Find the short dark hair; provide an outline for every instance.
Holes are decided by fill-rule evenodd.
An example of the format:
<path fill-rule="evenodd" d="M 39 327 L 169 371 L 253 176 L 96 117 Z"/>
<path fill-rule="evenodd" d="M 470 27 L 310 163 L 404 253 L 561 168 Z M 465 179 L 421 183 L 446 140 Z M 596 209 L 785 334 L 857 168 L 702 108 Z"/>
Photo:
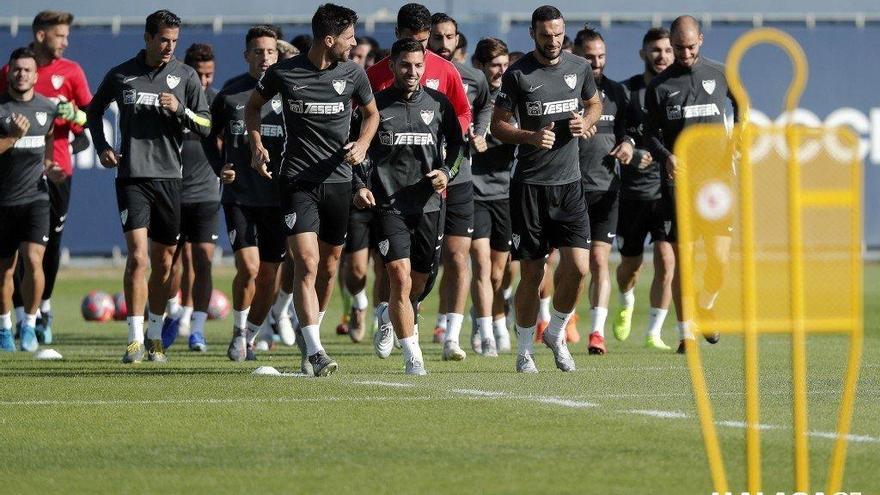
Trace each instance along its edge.
<path fill-rule="evenodd" d="M 601 34 L 597 30 L 593 28 L 586 24 L 583 29 L 579 31 L 576 35 L 574 43 L 576 46 L 581 47 L 586 43 L 598 40 L 605 41 Z"/>
<path fill-rule="evenodd" d="M 335 37 L 339 35 L 351 26 L 356 24 L 358 17 L 356 13 L 349 8 L 329 3 L 318 7 L 312 19 L 312 34 L 314 38 L 319 40 L 329 35 Z"/>
<path fill-rule="evenodd" d="M 276 39 L 284 39 L 283 31 L 282 27 L 272 24 L 265 24 L 265 26 L 274 31 L 276 35 Z"/>
<path fill-rule="evenodd" d="M 439 13 L 434 13 L 431 17 L 431 23 L 432 27 L 435 25 L 445 23 L 452 23 L 455 28 L 457 34 L 458 32 L 458 25 L 456 20 L 447 14 L 442 12 L 437 12 Z"/>
<path fill-rule="evenodd" d="M 255 25 L 250 28 L 247 33 L 245 38 L 246 44 L 246 49 L 248 48 L 251 41 L 257 38 L 264 37 L 269 37 L 277 40 L 279 38 L 278 33 L 274 26 L 266 25 Z"/>
<path fill-rule="evenodd" d="M 571 49 L 573 47 L 573 43 L 571 38 L 566 34 L 563 39 L 562 48 L 563 50 L 567 49 Z"/>
<path fill-rule="evenodd" d="M 562 14 L 558 8 L 548 5 L 543 5 L 534 10 L 531 19 L 531 26 L 533 30 L 536 27 L 537 23 L 560 19 L 564 19 Z"/>
<path fill-rule="evenodd" d="M 312 36 L 308 34 L 300 34 L 291 39 L 290 43 L 295 47 L 302 53 L 308 52 L 312 44 L 313 40 Z"/>
<path fill-rule="evenodd" d="M 163 9 L 150 14 L 146 19 L 145 28 L 145 32 L 152 36 L 156 35 L 162 25 L 171 28 L 179 28 L 181 24 L 181 19 L 175 14 L 168 10 Z"/>
<path fill-rule="evenodd" d="M 36 54 L 31 48 L 27 47 L 19 47 L 12 51 L 10 55 L 9 62 L 10 66 L 13 61 L 25 58 L 32 58 L 36 61 Z"/>
<path fill-rule="evenodd" d="M 497 38 L 483 38 L 477 43 L 471 60 L 484 64 L 488 63 L 498 56 L 509 55 L 508 47 L 504 41 Z"/>
<path fill-rule="evenodd" d="M 670 31 L 663 27 L 655 27 L 649 29 L 643 37 L 642 42 L 642 46 L 644 46 L 651 42 L 663 39 L 668 39 L 670 36 Z"/>
<path fill-rule="evenodd" d="M 34 17 L 32 25 L 32 30 L 34 34 L 39 31 L 58 25 L 66 25 L 68 26 L 72 24 L 74 17 L 72 13 L 60 11 L 45 10 L 40 12 Z"/>
<path fill-rule="evenodd" d="M 468 43 L 467 39 L 463 33 L 457 33 L 459 37 L 459 40 L 457 45 L 456 48 L 457 49 L 465 50 L 467 48 L 468 44 Z"/>
<path fill-rule="evenodd" d="M 374 51 L 380 49 L 380 45 L 378 41 L 374 38 L 370 36 L 364 36 L 360 39 L 367 43 L 371 45 L 371 51 Z"/>
<path fill-rule="evenodd" d="M 390 56 L 392 60 L 398 60 L 401 55 L 405 53 L 412 53 L 417 52 L 424 53 L 425 49 L 422 43 L 412 39 L 406 38 L 397 40 L 392 46 Z"/>
<path fill-rule="evenodd" d="M 184 61 L 185 64 L 195 68 L 197 63 L 204 62 L 214 61 L 215 58 L 212 46 L 208 44 L 194 43 L 186 50 Z"/>
<path fill-rule="evenodd" d="M 430 12 L 425 6 L 417 3 L 410 3 L 402 6 L 398 11 L 396 29 L 401 30 L 406 29 L 413 33 L 417 33 L 430 30 L 432 24 L 432 20 Z"/>
<path fill-rule="evenodd" d="M 689 26 L 692 26 L 696 28 L 698 33 L 702 33 L 701 22 L 696 18 L 690 15 L 681 15 L 673 20 L 670 27 L 670 32 L 673 33 L 682 29 Z"/>

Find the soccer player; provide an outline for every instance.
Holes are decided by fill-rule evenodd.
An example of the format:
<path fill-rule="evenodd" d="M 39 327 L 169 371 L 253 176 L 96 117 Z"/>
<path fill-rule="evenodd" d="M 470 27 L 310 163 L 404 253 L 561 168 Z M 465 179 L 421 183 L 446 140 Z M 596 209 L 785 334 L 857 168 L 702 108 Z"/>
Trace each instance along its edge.
<path fill-rule="evenodd" d="M 45 172 L 58 166 L 53 160 L 54 148 L 52 144 L 54 122 L 57 115 L 57 104 L 35 92 L 34 87 L 38 79 L 37 55 L 30 48 L 18 48 L 12 52 L 9 62 L 6 89 L 0 96 L 0 273 L 2 277 L 2 292 L 0 296 L 0 351 L 15 351 L 11 319 L 13 276 L 19 254 L 23 257 L 24 273 L 22 284 L 22 296 L 25 314 L 20 329 L 20 350 L 32 352 L 37 350 L 38 342 L 35 330 L 37 315 L 44 286 L 43 259 L 46 244 L 49 240 L 49 197 Z M 65 176 L 55 170 L 52 174 L 53 180 L 63 181 Z"/>
<path fill-rule="evenodd" d="M 649 82 L 672 63 L 673 57 L 668 30 L 664 28 L 651 28 L 644 36 L 639 54 L 644 63 L 643 73 L 634 75 L 623 83 L 628 93 L 629 103 L 627 110 L 627 134 L 636 140 L 636 149 L 631 166 L 621 168 L 620 201 L 617 232 L 617 240 L 622 259 L 616 273 L 619 295 L 619 304 L 611 322 L 616 339 L 625 340 L 630 333 L 635 297 L 635 287 L 642 262 L 645 241 L 649 233 L 653 246 L 654 272 L 650 292 L 650 307 L 645 335 L 645 346 L 650 349 L 671 350 L 661 339 L 661 331 L 672 298 L 671 287 L 675 263 L 675 258 L 671 244 L 667 241 L 664 226 L 664 213 L 661 198 L 661 164 L 655 161 L 647 150 L 644 127 L 646 121 L 645 90 Z"/>
<path fill-rule="evenodd" d="M 606 65 L 606 45 L 600 33 L 587 27 L 577 33 L 575 43 L 579 51 L 592 67 L 592 75 L 600 94 L 603 109 L 594 137 L 580 141 L 580 162 L 584 192 L 589 215 L 591 231 L 590 268 L 591 276 L 589 291 L 591 329 L 588 342 L 588 353 L 601 355 L 606 353 L 604 330 L 611 288 L 609 260 L 612 245 L 617 229 L 618 205 L 618 193 L 620 186 L 619 168 L 630 166 L 634 148 L 634 140 L 626 134 L 625 117 L 627 98 L 622 85 L 604 76 L 604 69 Z"/>
<path fill-rule="evenodd" d="M 509 211 L 509 194 L 510 170 L 514 160 L 515 146 L 498 141 L 494 136 L 487 132 L 472 137 L 472 167 L 474 198 L 474 232 L 470 252 L 474 271 L 471 291 L 483 353 L 492 348 L 492 339 L 497 345 L 497 351 L 510 352 L 510 340 L 506 319 L 502 283 L 510 254 L 511 225 Z M 508 48 L 504 42 L 495 38 L 484 38 L 477 43 L 472 60 L 473 66 L 482 72 L 489 88 L 489 104 L 491 109 L 500 90 L 502 77 L 508 66 Z"/>
<path fill-rule="evenodd" d="M 278 59 L 276 33 L 268 26 L 258 25 L 250 28 L 245 37 L 244 58 L 248 66 L 248 78 L 239 77 L 218 94 L 211 109 L 212 121 L 212 135 L 221 138 L 223 154 L 219 161 L 224 164 L 223 170 L 234 174 L 223 188 L 222 202 L 229 237 L 235 257 L 236 273 L 233 282 L 233 332 L 226 356 L 235 362 L 254 358 L 253 346 L 275 295 L 277 271 L 286 254 L 286 240 L 280 208 L 277 174 L 285 139 L 281 98 L 277 97 L 265 102 L 260 111 L 260 121 L 256 126 L 262 138 L 262 144 L 269 153 L 269 172 L 273 177 L 264 177 L 251 167 L 252 157 L 247 133 L 250 128 L 246 126 L 246 106 L 260 78 Z"/>
<path fill-rule="evenodd" d="M 360 183 L 356 198 L 358 206 L 378 206 L 380 231 L 378 248 L 386 265 L 391 291 L 388 304 L 382 304 L 380 321 L 392 323 L 382 325 L 373 339 L 380 358 L 387 358 L 393 346 L 392 326 L 402 346 L 406 374 L 423 376 L 427 373 L 414 329 L 418 302 L 424 291 L 439 249 L 443 222 L 443 199 L 440 194 L 457 172 L 463 158 L 464 140 L 455 112 L 447 98 L 439 92 L 420 85 L 425 65 L 425 47 L 412 39 L 400 39 L 392 45 L 391 68 L 395 77 L 394 85 L 376 94 L 376 104 L 381 116 L 381 124 L 370 150 L 371 165 L 370 190 Z"/>
<path fill-rule="evenodd" d="M 70 147 L 70 134 L 78 136 L 75 142 L 83 145 L 74 145 L 75 149 L 87 147 L 88 141 L 84 134 L 85 113 L 81 109 L 86 108 L 92 97 L 85 75 L 78 63 L 62 57 L 69 43 L 70 26 L 74 16 L 68 12 L 42 11 L 35 16 L 32 24 L 33 40 L 29 47 L 35 54 L 38 67 L 38 77 L 34 88 L 37 93 L 59 104 L 59 115 L 54 126 L 54 158 L 58 168 L 50 171 L 53 177 L 64 180 L 49 180 L 48 185 L 50 208 L 49 239 L 43 259 L 43 269 L 45 280 L 36 327 L 36 336 L 41 343 L 49 344 L 53 341 L 51 299 L 60 264 L 61 242 L 69 207 L 73 171 Z M 24 313 L 21 297 L 20 277 L 16 276 L 16 290 L 14 296 L 18 322 L 22 321 Z M 0 76 L 0 92 L 5 91 L 9 67 L 5 65 Z M 21 269 L 23 259 L 18 262 Z"/>
<path fill-rule="evenodd" d="M 323 314 L 332 294 L 333 284 L 346 236 L 351 198 L 352 165 L 362 163 L 380 120 L 366 75 L 361 67 L 347 59 L 349 52 L 355 44 L 355 25 L 358 17 L 351 9 L 327 3 L 320 6 L 312 18 L 314 41 L 309 51 L 270 67 L 259 82 L 246 107 L 246 126 L 251 140 L 252 164 L 264 177 L 272 178 L 268 168 L 270 155 L 263 145 L 259 130 L 260 110 L 269 99 L 280 93 L 287 138 L 280 171 L 284 218 L 289 249 L 294 261 L 294 304 L 309 363 L 315 376 L 327 376 L 337 370 L 338 364 L 328 356 L 320 342 L 319 328 Z M 363 114 L 360 136 L 354 141 L 348 140 L 353 100 Z"/>
<path fill-rule="evenodd" d="M 212 290 L 212 262 L 216 241 L 219 237 L 219 180 L 218 173 L 209 162 L 210 146 L 216 147 L 216 140 L 211 137 L 203 138 L 185 129 L 181 157 L 183 164 L 181 195 L 181 235 L 175 252 L 173 274 L 169 281 L 169 301 L 166 307 L 166 316 L 163 328 L 163 348 L 169 348 L 178 336 L 187 337 L 190 351 L 203 352 L 208 349 L 203 332 Z M 211 45 L 195 43 L 188 48 L 183 62 L 196 71 L 210 106 L 217 94 L 211 87 L 215 71 L 215 58 Z"/>
<path fill-rule="evenodd" d="M 491 125 L 493 135 L 501 141 L 518 145 L 516 167 L 512 173 L 510 189 L 513 257 L 521 261 L 521 278 L 515 297 L 518 352 L 516 367 L 518 372 L 538 372 L 532 357 L 540 283 L 544 273 L 545 258 L 551 248 L 559 249 L 560 261 L 554 275 L 554 296 L 550 324 L 543 336 L 544 343 L 553 351 L 557 367 L 564 372 L 577 369 L 566 344 L 564 328 L 575 307 L 583 280 L 589 269 L 590 226 L 582 188 L 578 159 L 578 138 L 591 137 L 602 110 L 602 104 L 588 63 L 584 59 L 561 51 L 565 28 L 563 16 L 557 8 L 544 5 L 533 12 L 530 31 L 536 47 L 507 70 L 502 79 L 502 87 L 496 99 Z M 515 114 L 519 123 L 519 128 L 509 123 Z"/>
<path fill-rule="evenodd" d="M 674 56 L 674 63 L 651 81 L 646 90 L 645 97 L 648 119 L 646 128 L 649 150 L 653 157 L 665 166 L 663 195 L 667 211 L 666 221 L 670 222 L 666 237 L 678 257 L 674 191 L 675 177 L 678 159 L 672 152 L 676 139 L 684 128 L 699 123 L 726 124 L 726 105 L 729 100 L 733 108 L 734 119 L 738 119 L 736 102 L 729 90 L 723 65 L 699 55 L 703 37 L 699 21 L 688 14 L 675 19 L 671 25 L 670 38 Z M 707 267 L 697 303 L 699 311 L 711 311 L 723 285 L 730 249 L 730 228 L 707 239 Z M 682 312 L 680 276 L 677 264 L 672 286 L 672 293 L 678 315 L 679 345 L 677 353 L 685 353 L 687 340 L 694 340 L 692 324 Z M 704 338 L 711 343 L 718 343 L 719 333 L 703 331 Z"/>
<path fill-rule="evenodd" d="M 466 131 L 471 145 L 466 149 L 459 173 L 453 178 L 446 190 L 446 207 L 442 256 L 443 274 L 440 281 L 440 294 L 438 328 L 442 328 L 445 319 L 443 359 L 457 361 L 464 359 L 466 355 L 459 345 L 460 335 L 471 277 L 469 255 L 474 227 L 474 190 L 471 172 L 471 153 L 486 150 L 485 135 L 487 131 L 493 107 L 490 103 L 488 83 L 481 71 L 453 60 L 460 38 L 457 22 L 445 13 L 436 13 L 431 17 L 432 25 L 428 45 L 430 50 L 452 63 L 460 75 L 470 106 L 473 123 Z M 480 316 L 474 331 L 478 330 L 485 347 L 480 347 L 484 356 L 497 357 L 496 343 L 493 334 L 489 313 Z"/>
<path fill-rule="evenodd" d="M 108 168 L 118 168 L 116 182 L 117 201 L 128 253 L 123 282 L 128 315 L 128 344 L 122 363 L 136 363 L 142 361 L 144 353 L 144 317 L 141 309 L 149 302 L 147 333 L 148 348 L 147 357 L 151 362 L 167 361 L 161 339 L 165 307 L 168 299 L 167 281 L 171 273 L 172 260 L 180 233 L 180 208 L 182 173 L 181 150 L 185 128 L 204 138 L 210 133 L 209 107 L 197 73 L 174 57 L 180 29 L 180 18 L 168 10 L 158 10 L 146 18 L 144 39 L 147 46 L 134 57 L 111 69 L 98 88 L 88 112 L 89 128 L 102 165 Z M 117 152 L 104 138 L 103 113 L 113 100 L 118 104 L 122 148 Z M 144 279 L 148 265 L 151 270 L 148 284 Z"/>

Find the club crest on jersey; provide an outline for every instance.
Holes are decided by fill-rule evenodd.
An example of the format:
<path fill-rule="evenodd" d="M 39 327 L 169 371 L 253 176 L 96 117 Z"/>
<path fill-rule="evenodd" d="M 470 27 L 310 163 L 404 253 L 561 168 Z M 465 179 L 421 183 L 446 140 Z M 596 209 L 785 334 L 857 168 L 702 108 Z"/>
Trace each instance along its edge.
<path fill-rule="evenodd" d="M 35 115 L 37 122 L 42 126 L 46 124 L 48 115 L 47 116 L 47 112 L 36 112 Z"/>
<path fill-rule="evenodd" d="M 345 89 L 346 85 L 346 80 L 345 80 L 336 79 L 332 81 L 332 85 L 333 87 L 339 95 L 342 95 Z"/>
<path fill-rule="evenodd" d="M 711 95 L 714 91 L 716 86 L 716 82 L 713 78 L 709 80 L 704 80 L 702 81 L 702 85 L 704 89 L 707 93 Z"/>
<path fill-rule="evenodd" d="M 282 101 L 279 99 L 274 99 L 272 100 L 271 101 L 271 107 L 273 111 L 277 114 L 280 114 L 282 110 L 282 105 L 283 107 Z"/>
<path fill-rule="evenodd" d="M 125 226 L 128 216 L 128 210 L 126 209 L 120 212 L 120 217 L 122 225 Z"/>
<path fill-rule="evenodd" d="M 518 248 L 520 244 L 521 238 L 519 234 L 512 234 L 512 243 L 514 247 L 514 248 L 518 249 Z"/>
<path fill-rule="evenodd" d="M 565 75 L 564 76 L 564 80 L 566 84 L 570 89 L 574 89 L 577 83 L 577 75 L 575 74 L 567 74 Z"/>
<path fill-rule="evenodd" d="M 230 241 L 231 242 L 229 243 L 234 245 L 237 233 L 235 229 L 228 231 L 228 236 Z"/>
<path fill-rule="evenodd" d="M 292 229 L 296 222 L 297 216 L 296 212 L 294 212 L 284 216 L 285 223 L 289 229 Z"/>
<path fill-rule="evenodd" d="M 423 122 L 427 125 L 428 125 L 433 121 L 434 117 L 434 110 L 421 110 L 420 113 L 421 118 Z"/>
<path fill-rule="evenodd" d="M 439 79 L 426 79 L 425 85 L 430 88 L 434 90 L 437 90 L 440 82 Z"/>
<path fill-rule="evenodd" d="M 55 74 L 51 76 L 51 83 L 52 85 L 55 90 L 59 90 L 62 86 L 64 82 L 65 78 L 63 75 L 59 75 Z"/>
<path fill-rule="evenodd" d="M 180 76 L 169 74 L 166 77 L 166 82 L 169 88 L 173 89 L 179 85 L 181 79 Z"/>
<path fill-rule="evenodd" d="M 389 241 L 390 240 L 387 239 L 383 240 L 378 244 L 379 250 L 382 256 L 386 256 L 388 254 L 389 248 Z"/>
<path fill-rule="evenodd" d="M 380 144 L 384 145 L 389 146 L 393 145 L 393 133 L 390 131 L 381 131 L 381 130 L 377 133 L 379 134 Z"/>

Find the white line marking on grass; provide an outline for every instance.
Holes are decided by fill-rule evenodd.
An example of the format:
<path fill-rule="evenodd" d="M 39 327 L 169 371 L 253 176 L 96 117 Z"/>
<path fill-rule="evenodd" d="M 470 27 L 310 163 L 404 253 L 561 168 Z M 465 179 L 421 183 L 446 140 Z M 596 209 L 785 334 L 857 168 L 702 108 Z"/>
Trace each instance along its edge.
<path fill-rule="evenodd" d="M 351 383 L 362 385 L 371 385 L 384 386 L 398 388 L 410 388 L 415 386 L 414 384 L 406 383 L 391 382 L 379 381 L 355 381 Z"/>
<path fill-rule="evenodd" d="M 743 421 L 736 421 L 728 420 L 726 421 L 717 421 L 716 425 L 724 427 L 743 429 L 747 428 L 747 423 Z M 758 424 L 757 426 L 759 430 L 765 431 L 766 430 L 771 430 L 780 429 L 779 426 L 764 424 Z"/>
<path fill-rule="evenodd" d="M 135 400 L 36 400 L 14 401 L 0 401 L 0 406 L 30 406 L 83 405 L 87 406 L 108 405 L 161 405 L 184 404 L 226 404 L 249 403 L 298 403 L 321 402 L 361 402 L 384 401 L 417 401 L 450 400 L 449 397 L 422 396 L 414 397 L 374 396 L 362 397 L 334 397 L 297 398 L 251 398 L 217 399 L 210 398 L 202 399 Z"/>
<path fill-rule="evenodd" d="M 526 399 L 545 404 L 558 405 L 571 408 L 591 408 L 598 407 L 598 405 L 593 403 L 582 401 L 577 401 L 568 399 L 564 399 L 556 397 L 525 397 Z"/>
<path fill-rule="evenodd" d="M 452 389 L 451 392 L 459 394 L 478 396 L 485 397 L 499 397 L 507 395 L 505 392 L 486 391 L 470 389 Z"/>
<path fill-rule="evenodd" d="M 616 411 L 619 413 L 635 415 L 640 415 L 653 417 L 667 419 L 686 419 L 690 417 L 688 414 L 682 412 L 674 411 L 650 410 L 629 409 L 629 410 Z"/>

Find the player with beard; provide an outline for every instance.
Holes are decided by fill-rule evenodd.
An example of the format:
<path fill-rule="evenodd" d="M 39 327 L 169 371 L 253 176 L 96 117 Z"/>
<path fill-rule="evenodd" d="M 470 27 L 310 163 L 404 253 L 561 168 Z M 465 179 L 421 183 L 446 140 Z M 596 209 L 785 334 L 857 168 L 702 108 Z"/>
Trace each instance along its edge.
<path fill-rule="evenodd" d="M 418 303 L 425 291 L 426 283 L 436 261 L 436 251 L 440 249 L 440 234 L 443 222 L 443 199 L 441 193 L 459 170 L 466 145 L 453 108 L 443 93 L 419 85 L 425 66 L 425 47 L 414 39 L 400 39 L 393 46 L 391 68 L 395 77 L 394 85 L 376 94 L 376 104 L 381 116 L 380 126 L 370 150 L 369 188 L 359 183 L 356 201 L 359 206 L 377 206 L 380 227 L 378 249 L 386 265 L 391 291 L 388 304 L 380 306 L 381 319 L 384 323 L 374 337 L 375 351 L 380 358 L 388 358 L 393 345 L 392 326 L 402 346 L 406 374 L 421 375 L 427 374 L 415 330 Z"/>
<path fill-rule="evenodd" d="M 470 253 L 474 273 L 471 288 L 472 299 L 480 333 L 481 349 L 485 351 L 489 335 L 493 337 L 499 352 L 510 352 L 510 341 L 505 312 L 505 302 L 502 283 L 510 255 L 511 233 L 509 198 L 510 170 L 514 160 L 515 146 L 502 143 L 488 132 L 483 136 L 476 136 L 473 140 L 472 169 L 474 193 L 474 230 Z M 495 38 L 484 38 L 477 43 L 472 60 L 474 67 L 482 72 L 490 89 L 489 98 L 492 107 L 501 87 L 502 77 L 508 66 L 508 49 L 504 42 Z M 485 148 L 481 149 L 480 139 L 485 143 Z"/>
<path fill-rule="evenodd" d="M 92 97 L 84 72 L 78 63 L 63 57 L 69 41 L 70 26 L 74 17 L 69 12 L 43 11 L 36 15 L 32 24 L 33 40 L 29 47 L 36 55 L 38 76 L 34 89 L 40 95 L 48 98 L 59 105 L 59 115 L 54 126 L 54 156 L 57 166 L 47 171 L 49 177 L 48 190 L 50 205 L 50 222 L 49 239 L 43 259 L 45 282 L 41 299 L 39 315 L 35 330 L 39 342 L 49 344 L 53 341 L 51 299 L 60 264 L 61 242 L 69 207 L 73 171 L 70 136 L 74 135 L 73 147 L 75 153 L 88 147 L 88 139 L 84 133 L 85 114 L 81 109 L 87 107 Z M 21 259 L 15 277 L 15 290 L 13 297 L 18 323 L 25 317 L 20 284 L 24 266 Z M 4 66 L 0 74 L 0 93 L 6 90 L 8 66 Z"/>
<path fill-rule="evenodd" d="M 459 173 L 452 179 L 446 190 L 446 208 L 442 254 L 443 273 L 439 287 L 440 294 L 438 323 L 434 334 L 443 333 L 443 359 L 457 361 L 464 359 L 466 355 L 459 345 L 460 335 L 471 276 L 469 262 L 469 254 L 474 226 L 474 197 L 471 170 L 471 157 L 473 153 L 487 150 L 485 137 L 493 108 L 489 100 L 489 87 L 482 72 L 452 59 L 459 42 L 457 21 L 443 13 L 436 13 L 431 17 L 432 25 L 427 48 L 452 63 L 461 76 L 473 118 L 473 125 L 466 131 L 470 145 L 466 150 Z M 487 357 L 497 357 L 496 343 L 493 336 L 490 315 L 478 315 L 477 325 L 473 325 L 473 332 L 479 332 L 481 345 L 473 350 Z"/>
<path fill-rule="evenodd" d="M 149 346 L 147 358 L 158 363 L 167 361 L 161 341 L 165 307 L 168 299 L 167 281 L 170 276 L 172 260 L 180 234 L 181 154 L 185 128 L 205 138 L 210 132 L 209 108 L 197 73 L 173 57 L 179 35 L 180 18 L 165 9 L 147 16 L 144 38 L 147 47 L 133 58 L 110 70 L 99 87 L 88 112 L 89 127 L 103 167 L 118 168 L 116 181 L 117 201 L 128 252 L 124 283 L 129 328 L 128 343 L 122 363 L 137 363 L 143 359 L 144 343 L 142 309 L 149 300 L 147 339 Z M 103 113 L 113 100 L 118 104 L 121 135 L 121 148 L 118 153 L 105 139 Z M 143 283 L 148 265 L 151 269 L 149 283 Z"/>
<path fill-rule="evenodd" d="M 57 104 L 35 92 L 34 87 L 38 78 L 37 55 L 27 47 L 12 51 L 8 65 L 6 90 L 0 94 L 0 277 L 0 351 L 15 351 L 10 312 L 12 307 L 13 275 L 19 254 L 23 258 L 24 274 L 21 287 L 25 313 L 20 329 L 20 350 L 32 352 L 37 350 L 38 340 L 35 331 L 37 315 L 44 283 L 43 258 L 46 244 L 49 240 L 49 199 L 45 174 L 46 170 L 59 166 L 53 161 L 54 148 L 52 144 L 53 126 L 57 113 Z"/>
<path fill-rule="evenodd" d="M 645 98 L 648 118 L 646 126 L 649 150 L 654 158 L 665 165 L 662 190 L 669 227 L 666 232 L 666 240 L 670 242 L 677 258 L 678 254 L 674 186 L 678 159 L 672 152 L 678 135 L 687 127 L 697 124 L 727 124 L 727 101 L 732 105 L 734 120 L 738 119 L 737 104 L 729 90 L 723 65 L 699 55 L 703 37 L 699 21 L 688 14 L 675 19 L 671 25 L 670 38 L 675 62 L 651 81 L 646 89 Z M 716 300 L 723 285 L 729 259 L 732 226 L 705 239 L 707 260 L 702 287 L 698 295 L 697 310 L 710 317 Z M 672 293 L 678 317 L 679 341 L 678 353 L 686 352 L 686 340 L 694 341 L 692 323 L 682 313 L 680 275 L 678 263 L 672 284 Z M 702 329 L 703 336 L 710 343 L 717 343 L 720 337 L 718 333 Z"/>
<path fill-rule="evenodd" d="M 609 260 L 612 245 L 617 229 L 618 205 L 618 193 L 620 186 L 620 169 L 638 165 L 631 163 L 634 147 L 634 140 L 626 134 L 625 114 L 628 103 L 626 93 L 622 85 L 604 76 L 606 61 L 606 46 L 601 34 L 587 27 L 577 33 L 574 43 L 580 54 L 591 64 L 593 77 L 600 94 L 603 108 L 595 136 L 580 141 L 580 162 L 585 198 L 589 214 L 591 230 L 590 268 L 591 276 L 589 290 L 591 330 L 589 334 L 588 353 L 601 355 L 606 353 L 604 330 L 611 288 Z"/>
<path fill-rule="evenodd" d="M 661 330 L 672 298 L 671 287 L 675 263 L 675 257 L 671 245 L 666 239 L 663 207 L 661 199 L 661 164 L 653 160 L 647 149 L 644 128 L 646 119 L 645 90 L 650 81 L 672 63 L 673 55 L 668 32 L 665 28 L 652 28 L 645 34 L 639 54 L 644 63 L 644 71 L 633 76 L 624 82 L 629 98 L 629 105 L 627 109 L 627 134 L 636 140 L 636 149 L 633 160 L 639 166 L 621 167 L 620 202 L 617 233 L 617 240 L 622 260 L 617 269 L 616 275 L 619 292 L 619 304 L 613 316 L 612 326 L 616 339 L 625 340 L 630 333 L 635 297 L 635 288 L 642 263 L 645 240 L 649 234 L 653 245 L 653 257 L 654 271 L 650 292 L 650 307 L 645 335 L 645 346 L 650 349 L 665 350 L 671 349 L 661 340 Z"/>
<path fill-rule="evenodd" d="M 565 341 L 565 326 L 575 308 L 584 277 L 589 270 L 590 226 L 582 188 L 578 160 L 579 138 L 591 138 L 602 110 L 602 104 L 589 65 L 584 59 L 561 50 L 565 29 L 564 17 L 556 7 L 544 5 L 533 12 L 530 31 L 536 47 L 504 73 L 491 124 L 492 134 L 502 142 L 518 145 L 517 162 L 511 176 L 510 197 L 513 256 L 521 261 L 521 278 L 515 298 L 518 343 L 517 372 L 538 372 L 531 355 L 538 310 L 539 287 L 544 274 L 546 257 L 552 247 L 558 249 L 561 259 L 554 275 L 555 289 L 550 323 L 542 339 L 554 354 L 557 368 L 563 371 L 575 371 L 576 367 Z M 515 114 L 519 128 L 509 123 Z"/>
<path fill-rule="evenodd" d="M 328 376 L 338 368 L 337 363 L 328 356 L 321 344 L 319 328 L 326 307 L 331 297 L 336 273 L 347 233 L 353 166 L 363 161 L 379 122 L 379 117 L 366 75 L 361 67 L 348 59 L 349 52 L 355 45 L 355 26 L 358 16 L 350 9 L 332 4 L 322 4 L 311 19 L 314 42 L 309 51 L 270 67 L 259 82 L 246 106 L 246 122 L 253 159 L 252 166 L 267 179 L 273 177 L 268 167 L 272 157 L 263 145 L 260 133 L 260 109 L 275 95 L 280 93 L 287 138 L 279 173 L 285 226 L 289 249 L 294 261 L 294 302 L 308 362 L 315 376 Z M 364 116 L 359 137 L 353 141 L 348 140 L 353 104 L 357 104 Z"/>
<path fill-rule="evenodd" d="M 175 255 L 172 276 L 169 280 L 169 293 L 171 297 L 166 307 L 166 316 L 162 334 L 164 348 L 169 348 L 179 335 L 189 338 L 189 350 L 199 352 L 207 351 L 207 346 L 203 332 L 212 290 L 212 262 L 216 241 L 219 237 L 219 225 L 220 187 L 218 173 L 208 161 L 212 146 L 216 149 L 216 140 L 211 137 L 204 138 L 185 130 L 181 156 L 183 164 L 183 177 L 181 195 L 181 235 Z M 210 107 L 217 93 L 211 87 L 214 78 L 215 64 L 213 49 L 210 45 L 195 43 L 186 50 L 184 62 L 196 71 Z"/>

